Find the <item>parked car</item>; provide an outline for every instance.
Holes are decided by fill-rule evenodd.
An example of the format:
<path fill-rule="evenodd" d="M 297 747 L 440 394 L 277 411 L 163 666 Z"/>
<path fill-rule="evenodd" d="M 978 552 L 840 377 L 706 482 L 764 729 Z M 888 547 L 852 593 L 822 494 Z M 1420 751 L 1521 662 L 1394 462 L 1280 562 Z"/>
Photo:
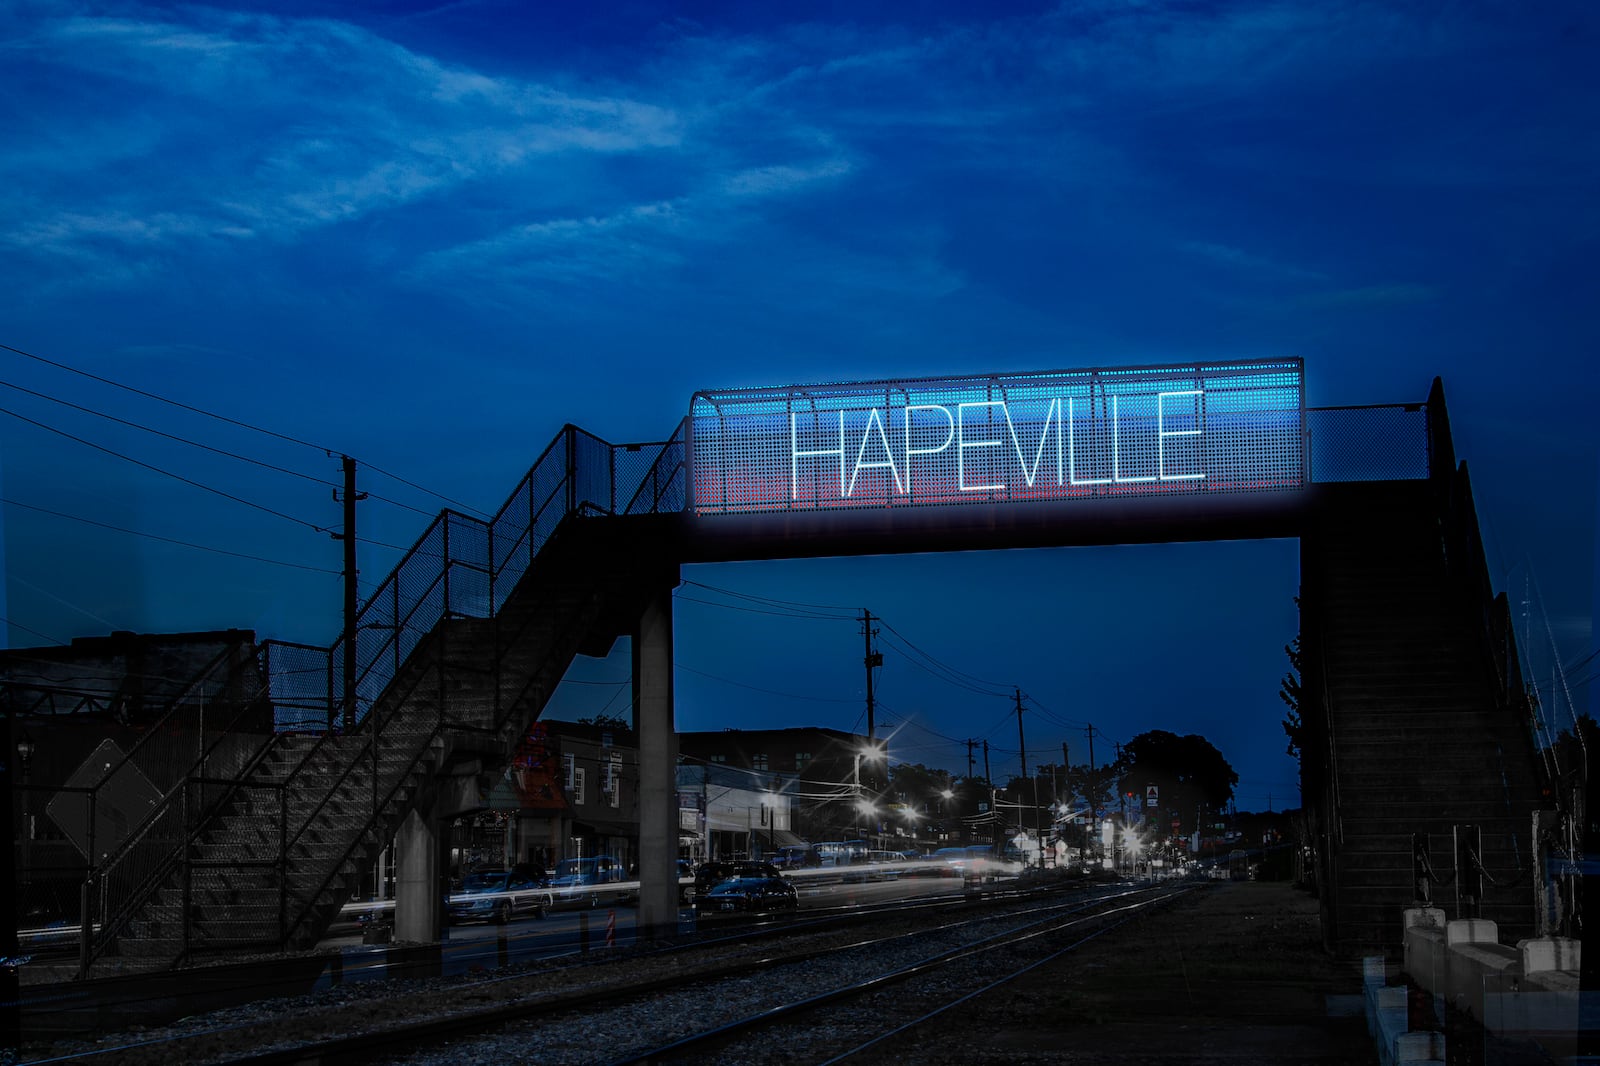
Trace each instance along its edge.
<path fill-rule="evenodd" d="M 473 921 L 483 921 L 503 925 L 515 917 L 533 916 L 543 918 L 553 902 L 552 891 L 530 870 L 482 870 L 469 874 L 463 879 L 461 886 L 448 897 L 446 905 L 447 917 L 452 924 Z"/>
<path fill-rule="evenodd" d="M 755 860 L 718 860 L 702 863 L 695 871 L 694 893 L 696 900 L 703 898 L 719 884 L 735 877 L 760 877 L 781 879 L 781 871 L 772 863 Z"/>
<path fill-rule="evenodd" d="M 779 910 L 791 910 L 797 907 L 797 893 L 792 884 L 780 877 L 764 876 L 737 876 L 717 884 L 703 897 L 697 897 L 695 905 L 698 910 L 717 912 L 761 912 Z"/>
<path fill-rule="evenodd" d="M 564 859 L 558 864 L 549 884 L 556 902 L 581 903 L 597 907 L 605 894 L 598 890 L 598 886 L 625 881 L 624 867 L 616 858 L 609 856 Z"/>

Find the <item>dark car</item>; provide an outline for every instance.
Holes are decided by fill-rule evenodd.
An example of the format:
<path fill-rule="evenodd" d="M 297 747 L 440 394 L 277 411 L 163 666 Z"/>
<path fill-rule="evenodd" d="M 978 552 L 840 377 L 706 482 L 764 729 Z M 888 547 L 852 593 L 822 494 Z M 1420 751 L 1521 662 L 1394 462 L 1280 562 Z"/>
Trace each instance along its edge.
<path fill-rule="evenodd" d="M 794 909 L 797 905 L 797 893 L 792 884 L 780 877 L 766 876 L 736 876 L 718 884 L 703 897 L 697 897 L 696 907 L 702 911 L 723 912 L 758 912 Z"/>
<path fill-rule="evenodd" d="M 481 921 L 504 924 L 513 918 L 531 915 L 542 918 L 553 902 L 552 893 L 532 871 L 515 869 L 479 871 L 467 875 L 459 888 L 448 897 L 446 910 L 450 923 Z"/>
<path fill-rule="evenodd" d="M 761 877 L 781 879 L 781 871 L 772 863 L 754 860 L 741 860 L 725 861 L 718 860 L 703 863 L 695 869 L 695 899 L 702 898 L 720 883 L 736 877 Z"/>

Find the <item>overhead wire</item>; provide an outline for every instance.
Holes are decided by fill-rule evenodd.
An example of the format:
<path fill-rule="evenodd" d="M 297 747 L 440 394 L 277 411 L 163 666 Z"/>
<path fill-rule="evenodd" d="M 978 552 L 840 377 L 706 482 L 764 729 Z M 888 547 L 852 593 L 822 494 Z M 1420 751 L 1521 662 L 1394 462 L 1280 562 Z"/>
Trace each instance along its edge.
<path fill-rule="evenodd" d="M 44 633 L 31 627 L 2 616 L 0 616 L 0 623 L 19 629 L 55 644 L 66 645 L 68 642 Z"/>
<path fill-rule="evenodd" d="M 337 576 L 339 571 L 223 549 L 123 527 L 68 513 L 45 508 L 8 498 L 0 497 L 0 504 L 17 507 L 97 527 L 185 547 L 243 559 Z"/>
<path fill-rule="evenodd" d="M 345 453 L 340 449 L 335 449 L 188 404 L 9 345 L 0 343 L 0 349 L 134 394 L 231 425 L 321 452 L 328 456 Z M 360 464 L 366 469 L 456 506 L 487 517 L 489 513 L 418 484 L 363 460 Z M 406 507 L 411 506 L 386 499 L 387 502 Z"/>
<path fill-rule="evenodd" d="M 779 606 L 826 612 L 848 612 L 839 616 L 843 620 L 855 620 L 859 617 L 855 612 L 859 609 L 841 605 L 829 605 L 813 604 L 784 600 L 777 598 L 754 595 L 686 579 L 683 583 L 736 598 L 748 600 L 774 606 Z"/>
<path fill-rule="evenodd" d="M 786 617 L 807 620 L 839 620 L 830 616 L 814 615 L 741 606 L 736 604 L 719 603 L 715 601 L 685 595 L 680 592 L 674 595 L 675 602 L 691 602 L 726 609 L 778 617 Z"/>
<path fill-rule="evenodd" d="M 5 414 L 34 426 L 59 435 L 114 457 L 179 481 L 238 503 L 321 533 L 330 532 L 331 527 L 325 527 L 244 498 L 143 461 L 2 407 L 0 407 L 0 414 Z"/>
<path fill-rule="evenodd" d="M 787 698 L 818 702 L 839 703 L 857 703 L 856 699 L 810 696 L 764 688 L 737 681 L 688 667 L 680 663 L 674 662 L 675 668 L 727 684 L 768 694 Z"/>

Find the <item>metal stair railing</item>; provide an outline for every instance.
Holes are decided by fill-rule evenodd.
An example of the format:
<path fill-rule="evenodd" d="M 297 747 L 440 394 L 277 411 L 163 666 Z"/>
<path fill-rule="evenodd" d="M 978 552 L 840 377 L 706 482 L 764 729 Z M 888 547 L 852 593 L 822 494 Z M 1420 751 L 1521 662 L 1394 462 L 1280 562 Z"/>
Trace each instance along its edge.
<path fill-rule="evenodd" d="M 364 727 L 371 707 L 387 690 L 422 639 L 450 617 L 493 618 L 556 527 L 583 502 L 615 513 L 618 496 L 629 499 L 629 513 L 648 513 L 634 507 L 650 475 L 668 485 L 678 475 L 660 462 L 674 442 L 615 446 L 569 425 L 552 441 L 488 524 L 447 510 L 439 516 L 357 613 L 357 687 L 353 725 Z M 83 936 L 82 972 L 114 943 L 160 885 L 166 871 L 189 852 L 217 809 L 214 802 L 198 815 L 185 811 L 178 839 L 156 836 L 165 809 L 182 802 L 190 779 L 211 779 L 201 762 L 166 793 L 158 809 L 138 827 L 114 858 L 117 867 L 130 862 L 138 840 L 165 857 L 142 877 L 127 879 L 114 913 L 105 913 L 96 936 Z M 258 655 L 265 708 L 320 708 L 328 711 L 317 743 L 303 753 L 288 777 L 297 776 L 335 735 L 333 711 L 344 704 L 342 680 L 332 666 L 342 654 L 343 636 L 327 648 L 276 641 L 265 642 Z M 363 747 L 374 768 L 372 823 L 418 764 L 444 725 L 442 703 L 385 797 L 380 795 L 377 751 L 385 731 L 401 717 L 402 700 L 370 728 L 371 741 Z M 282 672 L 271 669 L 273 659 L 288 654 L 306 657 L 311 674 L 323 679 L 326 696 L 307 699 L 278 685 Z M 627 474 L 618 493 L 617 453 L 640 453 L 646 448 L 662 449 L 636 485 Z M 354 835 L 324 880 L 324 888 L 374 825 Z M 361 760 L 358 754 L 316 806 L 320 809 Z M 241 763 L 247 767 L 257 766 L 271 744 L 270 738 Z M 280 834 L 280 855 L 287 855 L 290 837 L 286 824 Z M 105 886 L 112 860 L 89 885 Z M 372 645 L 362 642 L 364 633 L 386 634 Z M 302 717 L 288 724 L 291 730 L 310 724 Z M 510 708 L 495 707 L 497 725 Z M 107 910 L 108 894 L 101 890 L 98 903 Z M 658 506 L 665 494 L 654 492 Z"/>
<path fill-rule="evenodd" d="M 392 667 L 379 700 L 391 704 L 386 714 L 376 701 L 357 720 L 371 723 L 368 753 L 373 771 L 372 817 L 367 828 L 357 833 L 286 927 L 285 937 L 293 936 L 352 853 L 372 833 L 381 842 L 390 820 L 387 816 L 395 795 L 447 724 L 446 701 L 440 696 L 433 717 L 411 756 L 382 796 L 377 746 L 410 700 L 396 697 L 386 687 L 424 637 L 420 637 L 401 655 L 400 633 L 423 630 L 412 622 L 428 595 L 437 588 L 443 597 L 429 634 L 450 617 L 498 617 L 505 601 L 495 594 L 499 588 L 509 593 L 566 516 L 607 507 L 615 514 L 618 452 L 632 454 L 657 446 L 665 453 L 671 443 L 614 446 L 569 424 L 536 461 L 489 524 L 447 510 L 429 530 L 385 582 L 394 589 L 391 620 L 372 627 L 391 633 L 357 676 L 365 681 L 382 662 L 382 651 L 390 650 Z M 438 557 L 443 564 L 438 575 L 405 611 L 400 601 L 401 576 L 411 558 Z M 451 519 L 468 528 L 484 528 L 488 564 L 457 556 L 451 549 Z M 486 588 L 476 588 L 463 600 L 452 591 L 450 579 L 453 566 L 486 579 Z M 316 815 L 362 760 L 354 758 L 295 835 L 295 841 L 314 822 Z M 493 730 L 500 729 L 516 700 L 505 706 L 498 704 L 502 687 L 496 680 Z M 430 673 L 442 679 L 443 652 L 409 686 L 414 692 Z M 419 551 L 436 528 L 442 528 L 439 553 Z M 384 603 L 382 585 L 367 605 Z M 553 653 L 530 672 L 529 685 Z M 645 476 L 661 467 L 659 458 L 650 463 Z M 420 737 L 416 721 L 409 721 L 412 737 Z M 497 645 L 495 675 L 498 679 L 501 654 Z M 510 546 L 497 559 L 497 543 Z M 518 505 L 526 501 L 526 521 Z"/>
<path fill-rule="evenodd" d="M 255 679 L 236 669 L 240 647 L 234 644 L 216 655 L 85 798 L 89 828 L 90 868 L 81 890 L 80 974 L 109 945 L 145 899 L 156 890 L 181 856 L 187 827 L 197 814 L 223 801 L 224 795 L 214 789 L 208 797 L 204 786 L 192 794 L 188 786 L 191 779 L 212 777 L 208 764 L 221 776 L 234 776 L 252 764 L 273 740 L 268 708 L 253 683 L 248 694 L 238 694 L 238 686 Z M 195 742 L 199 753 L 183 772 L 174 776 L 158 774 L 157 786 L 165 789 L 158 801 L 118 846 L 97 863 L 94 855 L 98 792 L 129 765 L 147 771 L 156 765 L 142 755 L 175 735 Z M 208 686 L 214 684 L 224 692 L 232 685 L 236 698 L 208 699 Z M 237 728 L 253 717 L 258 718 L 259 733 Z M 208 706 L 212 713 L 210 742 L 206 740 Z M 224 711 L 220 723 L 214 714 L 219 706 Z"/>
<path fill-rule="evenodd" d="M 1557 787 L 1555 776 L 1540 754 L 1545 750 L 1538 718 L 1529 702 L 1513 623 L 1505 594 L 1494 592 L 1466 463 L 1456 464 L 1442 382 L 1435 378 L 1428 400 L 1430 455 L 1434 464 L 1430 472 L 1447 572 L 1461 607 L 1472 614 L 1480 653 L 1491 668 L 1492 698 L 1499 713 L 1514 717 L 1529 743 L 1532 767 L 1543 788 Z"/>

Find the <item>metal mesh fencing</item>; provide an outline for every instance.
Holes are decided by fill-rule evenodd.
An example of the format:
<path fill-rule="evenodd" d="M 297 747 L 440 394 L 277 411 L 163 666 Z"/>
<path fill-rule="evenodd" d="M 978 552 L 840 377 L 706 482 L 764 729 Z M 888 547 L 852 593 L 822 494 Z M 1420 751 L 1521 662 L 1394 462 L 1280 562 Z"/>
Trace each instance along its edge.
<path fill-rule="evenodd" d="M 700 515 L 1078 500 L 1095 498 L 1297 489 L 1304 481 L 1301 418 L 1304 407 L 1301 365 L 1298 359 L 1129 369 L 1094 369 L 972 378 L 868 382 L 696 394 L 691 404 L 691 510 Z"/>
<path fill-rule="evenodd" d="M 329 728 L 334 722 L 342 687 L 335 684 L 331 648 L 279 641 L 266 641 L 258 648 L 258 671 L 266 686 L 274 712 L 276 730 L 280 732 L 316 731 Z"/>
<path fill-rule="evenodd" d="M 1310 481 L 1317 483 L 1424 479 L 1430 474 L 1428 405 L 1414 404 L 1317 408 L 1306 409 L 1306 433 L 1309 449 Z"/>
<path fill-rule="evenodd" d="M 617 475 L 620 490 L 618 496 L 619 513 L 628 514 L 672 513 L 682 511 L 686 504 L 687 471 L 685 465 L 688 419 L 681 421 L 671 439 L 663 443 L 623 446 L 626 454 L 618 464 Z M 648 459 L 648 464 L 640 471 L 640 459 Z"/>

